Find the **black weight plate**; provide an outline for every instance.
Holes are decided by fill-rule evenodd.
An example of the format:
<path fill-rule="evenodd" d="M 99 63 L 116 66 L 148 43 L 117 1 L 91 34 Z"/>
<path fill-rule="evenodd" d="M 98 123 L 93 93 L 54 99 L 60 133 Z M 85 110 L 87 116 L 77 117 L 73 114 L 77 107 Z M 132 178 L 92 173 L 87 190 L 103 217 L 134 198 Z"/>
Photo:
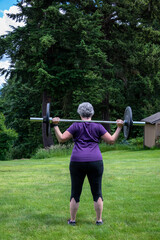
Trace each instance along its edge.
<path fill-rule="evenodd" d="M 131 133 L 133 123 L 132 116 L 132 110 L 130 106 L 129 106 L 127 107 L 126 108 L 124 114 L 124 124 L 123 128 L 124 138 L 127 139 L 128 139 Z"/>
<path fill-rule="evenodd" d="M 46 135 L 49 136 L 50 134 L 50 103 L 47 103 L 46 114 Z"/>

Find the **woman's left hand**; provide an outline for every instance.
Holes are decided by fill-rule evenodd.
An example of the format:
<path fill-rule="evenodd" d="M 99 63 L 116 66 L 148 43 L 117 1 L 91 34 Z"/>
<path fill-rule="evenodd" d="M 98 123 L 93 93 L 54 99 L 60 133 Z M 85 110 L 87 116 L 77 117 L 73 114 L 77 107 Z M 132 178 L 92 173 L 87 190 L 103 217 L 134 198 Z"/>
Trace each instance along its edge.
<path fill-rule="evenodd" d="M 60 118 L 58 117 L 54 117 L 52 120 L 53 124 L 58 124 L 60 120 Z"/>

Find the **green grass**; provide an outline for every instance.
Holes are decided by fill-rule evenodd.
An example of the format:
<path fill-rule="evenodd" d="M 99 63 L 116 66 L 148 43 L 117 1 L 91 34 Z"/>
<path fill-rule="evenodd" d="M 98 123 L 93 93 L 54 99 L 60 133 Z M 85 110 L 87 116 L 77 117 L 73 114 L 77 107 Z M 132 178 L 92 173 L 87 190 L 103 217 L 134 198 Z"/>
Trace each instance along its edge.
<path fill-rule="evenodd" d="M 103 189 L 104 205 L 103 217 L 104 225 L 100 226 L 95 226 L 95 215 L 92 198 L 87 179 L 85 181 L 81 198 L 80 207 L 77 216 L 77 227 L 68 226 L 67 221 L 69 214 L 70 181 L 69 172 L 69 156 L 63 157 L 57 157 L 38 160 L 38 159 L 6 161 L 0 161 L 0 240 L 49 240 L 53 239 L 68 240 L 100 240 L 104 239 L 111 240 L 160 240 L 160 234 L 160 150 L 143 150 L 139 151 L 123 150 L 115 150 L 103 153 L 104 163 Z"/>

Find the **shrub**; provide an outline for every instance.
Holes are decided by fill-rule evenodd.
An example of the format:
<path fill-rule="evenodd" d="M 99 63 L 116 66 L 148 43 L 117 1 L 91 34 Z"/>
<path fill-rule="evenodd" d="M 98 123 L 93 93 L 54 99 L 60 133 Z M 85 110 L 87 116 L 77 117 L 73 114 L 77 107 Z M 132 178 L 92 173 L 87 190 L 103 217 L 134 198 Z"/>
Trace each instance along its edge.
<path fill-rule="evenodd" d="M 7 129 L 5 125 L 5 119 L 4 115 L 0 113 L 0 160 L 4 160 L 9 159 L 12 146 L 13 146 L 14 142 L 17 137 L 17 133 L 13 130 L 11 129 Z"/>
<path fill-rule="evenodd" d="M 39 149 L 38 150 L 35 155 L 32 156 L 33 159 L 42 159 L 56 157 L 64 157 L 70 155 L 71 155 L 72 150 L 73 146 L 73 144 L 58 144 L 53 146 L 52 146 L 46 149 L 41 148 Z"/>

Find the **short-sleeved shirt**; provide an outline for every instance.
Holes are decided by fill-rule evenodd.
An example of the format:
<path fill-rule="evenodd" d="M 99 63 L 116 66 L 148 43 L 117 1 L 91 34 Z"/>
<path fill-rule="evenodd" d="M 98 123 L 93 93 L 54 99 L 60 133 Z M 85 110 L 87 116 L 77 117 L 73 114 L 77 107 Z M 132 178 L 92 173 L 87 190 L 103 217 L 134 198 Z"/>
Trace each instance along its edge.
<path fill-rule="evenodd" d="M 74 145 L 72 152 L 71 159 L 71 161 L 80 162 L 86 162 L 97 161 L 102 160 L 102 155 L 100 151 L 98 143 L 99 143 L 101 136 L 103 136 L 107 131 L 102 125 L 98 123 L 88 122 L 75 122 L 66 130 L 73 135 Z"/>

